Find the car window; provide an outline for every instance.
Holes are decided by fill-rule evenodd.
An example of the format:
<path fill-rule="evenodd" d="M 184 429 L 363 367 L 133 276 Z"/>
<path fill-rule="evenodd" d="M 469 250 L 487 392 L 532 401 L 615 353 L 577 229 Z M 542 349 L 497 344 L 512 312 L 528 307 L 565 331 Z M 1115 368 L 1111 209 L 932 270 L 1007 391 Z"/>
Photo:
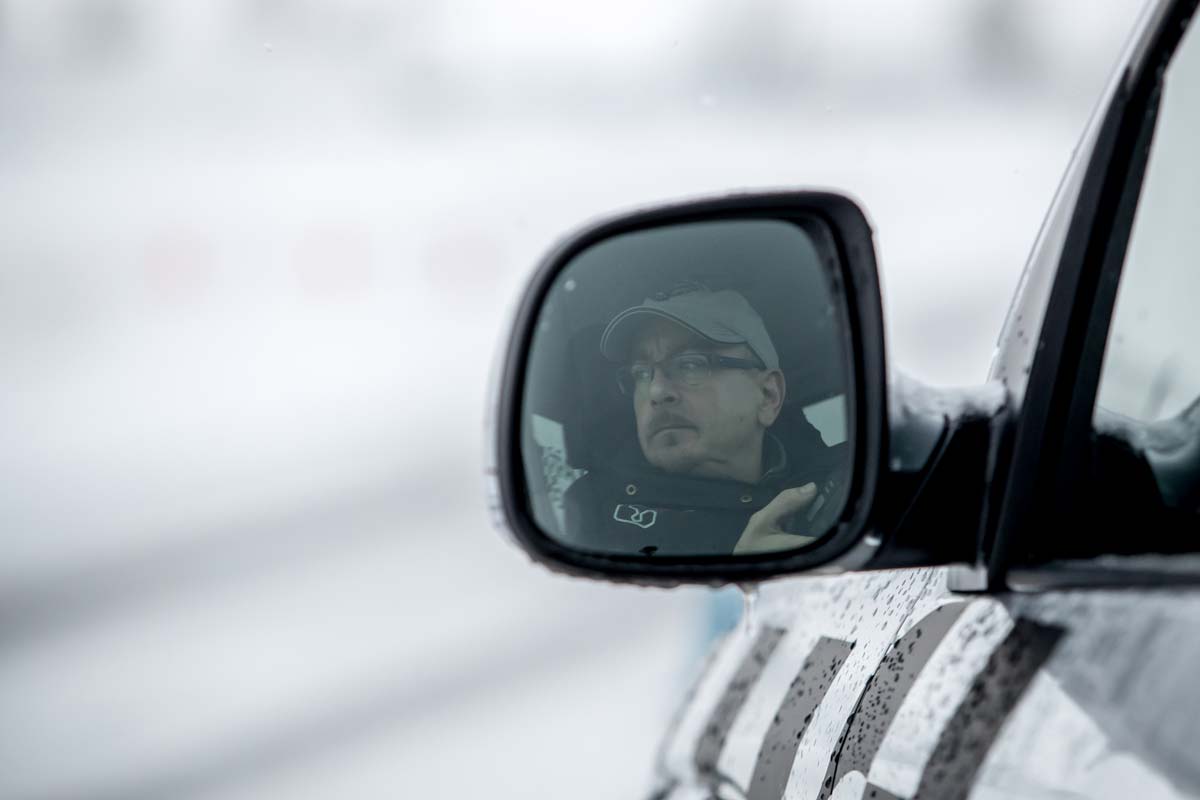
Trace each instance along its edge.
<path fill-rule="evenodd" d="M 1200 254 L 1200 147 L 1200 43 L 1194 26 L 1183 39 L 1165 74 L 1161 105 L 1110 324 L 1093 415 L 1098 480 L 1118 493 L 1144 479 L 1146 494 L 1160 510 L 1188 513 L 1186 518 L 1173 517 L 1175 523 L 1186 522 L 1189 532 L 1195 532 L 1195 513 L 1200 507 L 1200 347 Z"/>
<path fill-rule="evenodd" d="M 1164 95 L 1109 332 L 1097 402 L 1098 413 L 1113 412 L 1141 423 L 1153 423 L 1177 416 L 1200 395 L 1200 308 L 1200 225 L 1200 90 L 1200 48 L 1194 26 L 1181 44 L 1166 74 Z"/>

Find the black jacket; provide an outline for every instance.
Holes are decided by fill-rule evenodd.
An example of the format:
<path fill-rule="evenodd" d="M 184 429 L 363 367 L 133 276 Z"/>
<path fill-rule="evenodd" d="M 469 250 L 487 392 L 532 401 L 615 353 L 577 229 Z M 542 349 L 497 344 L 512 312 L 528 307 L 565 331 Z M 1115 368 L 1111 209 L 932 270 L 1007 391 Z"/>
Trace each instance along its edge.
<path fill-rule="evenodd" d="M 769 470 L 759 482 L 753 483 L 673 475 L 651 467 L 638 452 L 617 460 L 614 465 L 592 470 L 570 486 L 565 495 L 565 540 L 570 545 L 602 553 L 682 556 L 687 555 L 724 555 L 732 552 L 752 514 L 774 499 L 781 491 L 813 482 L 818 486 L 818 498 L 803 511 L 785 520 L 784 529 L 793 534 L 822 535 L 838 520 L 849 478 L 845 444 L 834 447 L 817 446 L 799 454 L 784 454 L 784 464 Z M 771 446 L 781 451 L 783 446 L 772 437 Z"/>

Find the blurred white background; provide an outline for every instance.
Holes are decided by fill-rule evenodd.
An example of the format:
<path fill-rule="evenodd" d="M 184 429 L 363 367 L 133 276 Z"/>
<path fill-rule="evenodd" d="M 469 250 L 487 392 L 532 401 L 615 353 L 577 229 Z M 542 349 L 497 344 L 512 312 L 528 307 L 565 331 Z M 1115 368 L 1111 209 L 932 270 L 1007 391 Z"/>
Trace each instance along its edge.
<path fill-rule="evenodd" d="M 649 789 L 655 742 L 695 668 L 715 618 L 709 592 L 635 590 L 560 579 L 533 565 L 488 527 L 481 477 L 486 374 L 509 306 L 538 256 L 558 235 L 595 215 L 664 199 L 750 187 L 830 186 L 848 190 L 863 201 L 877 228 L 892 362 L 932 384 L 981 382 L 1011 293 L 1057 181 L 1141 4 L 1137 0 L 691 1 L 564 4 L 544 0 L 409 2 L 374 0 L 0 0 L 0 579 L 0 797 L 18 798 L 632 797 Z"/>

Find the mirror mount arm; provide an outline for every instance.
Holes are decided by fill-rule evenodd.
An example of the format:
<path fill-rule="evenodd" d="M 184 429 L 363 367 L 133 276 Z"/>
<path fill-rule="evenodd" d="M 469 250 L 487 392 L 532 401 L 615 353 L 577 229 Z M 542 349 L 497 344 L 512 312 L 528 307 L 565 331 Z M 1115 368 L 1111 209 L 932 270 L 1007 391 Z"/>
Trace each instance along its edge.
<path fill-rule="evenodd" d="M 892 413 L 889 439 L 893 452 L 879 489 L 875 530 L 882 543 L 866 568 L 882 569 L 953 564 L 970 566 L 979 563 L 991 505 L 988 501 L 996 483 L 997 448 L 1002 445 L 1009 415 L 1004 387 L 990 384 L 964 391 L 926 388 L 909 380 L 896 382 L 891 389 Z"/>

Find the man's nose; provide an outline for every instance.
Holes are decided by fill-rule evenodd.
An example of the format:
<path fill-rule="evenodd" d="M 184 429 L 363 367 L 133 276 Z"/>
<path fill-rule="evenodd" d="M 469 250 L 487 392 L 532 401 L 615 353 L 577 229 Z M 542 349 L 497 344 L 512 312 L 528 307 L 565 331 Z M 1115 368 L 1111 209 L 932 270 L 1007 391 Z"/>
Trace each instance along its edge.
<path fill-rule="evenodd" d="M 674 403 L 678 400 L 677 387 L 664 373 L 663 369 L 656 369 L 648 388 L 650 401 L 654 405 Z"/>

